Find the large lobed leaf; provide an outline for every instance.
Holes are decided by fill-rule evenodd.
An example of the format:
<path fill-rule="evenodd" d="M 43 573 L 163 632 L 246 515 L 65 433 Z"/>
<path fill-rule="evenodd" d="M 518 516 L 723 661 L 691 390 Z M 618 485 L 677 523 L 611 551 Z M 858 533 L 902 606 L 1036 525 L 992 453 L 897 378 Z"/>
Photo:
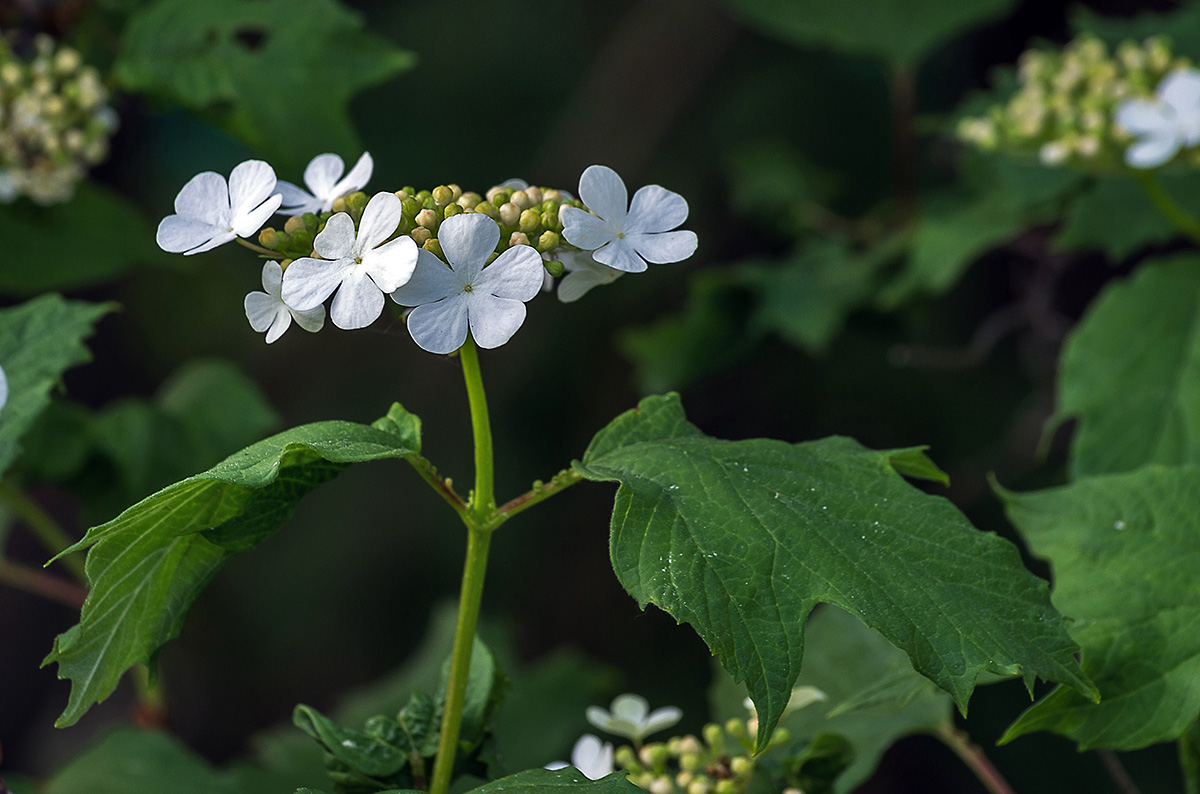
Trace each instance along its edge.
<path fill-rule="evenodd" d="M 1070 632 L 1083 648 L 1082 667 L 1097 685 L 1103 700 L 1094 704 L 1067 688 L 1058 688 L 1024 713 L 1008 730 L 1003 741 L 1041 729 L 1072 737 L 1082 749 L 1102 747 L 1126 751 L 1177 738 L 1200 716 L 1200 556 L 1200 465 L 1169 467 L 1150 465 L 1129 473 L 1083 478 L 1071 485 L 1023 494 L 1002 492 L 1009 516 L 1037 555 L 1050 561 L 1054 574 L 1053 604 L 1075 620 Z"/>
<path fill-rule="evenodd" d="M 348 101 L 362 89 L 386 80 L 412 66 L 414 56 L 365 31 L 361 16 L 334 0 L 260 0 L 250 3 L 239 0 L 157 0 L 139 9 L 131 18 L 125 32 L 123 51 L 115 71 L 124 88 L 161 95 L 192 109 L 216 112 L 224 125 L 259 150 L 268 152 L 280 167 L 297 170 L 314 155 L 327 150 L 350 155 L 359 145 L 348 115 Z"/>
<path fill-rule="evenodd" d="M 531 769 L 490 782 L 470 790 L 470 794 L 555 794 L 559 792 L 579 791 L 588 794 L 638 794 L 643 791 L 629 781 L 627 772 L 618 771 L 598 780 L 590 780 L 574 767 L 568 767 L 561 770 Z M 408 790 L 388 790 L 378 794 L 424 794 L 420 792 Z M 325 794 L 312 789 L 300 789 L 295 794 Z"/>
<path fill-rule="evenodd" d="M 208 471 L 168 487 L 134 505 L 112 521 L 93 528 L 67 553 L 90 547 L 85 567 L 91 590 L 81 614 L 80 623 L 58 637 L 45 663 L 57 662 L 60 677 L 72 680 L 70 700 L 57 725 L 73 725 L 91 704 L 109 696 L 124 670 L 137 663 L 151 663 L 159 648 L 180 632 L 187 608 L 226 560 L 261 543 L 283 524 L 303 496 L 353 463 L 419 454 L 419 420 L 397 405 L 374 427 L 342 421 L 317 422 L 277 434 L 231 456 Z"/>
<path fill-rule="evenodd" d="M 746 683 L 760 715 L 758 742 L 761 748 L 783 712 L 800 670 L 806 617 L 818 602 L 831 602 L 851 612 L 907 653 L 915 668 L 950 693 L 963 711 L 978 676 L 982 671 L 1065 682 L 1091 697 L 1095 692 L 1072 657 L 1076 648 L 1049 599 L 1046 584 L 1025 570 L 1015 547 L 995 535 L 978 531 L 946 500 L 924 494 L 904 481 L 900 474 L 944 478 L 920 450 L 872 451 L 845 437 L 798 444 L 769 440 L 725 441 L 708 438 L 686 420 L 676 395 L 648 398 L 600 431 L 575 469 L 587 479 L 619 482 L 611 526 L 610 553 L 617 578 L 642 607 L 651 602 L 694 627 L 735 678 Z"/>
<path fill-rule="evenodd" d="M 1147 463 L 1200 463 L 1200 257 L 1187 255 L 1141 266 L 1132 278 L 1109 285 L 1068 339 L 1062 354 L 1056 422 L 1072 417 L 1079 419 L 1072 443 L 1071 465 L 1074 476 L 1130 471 Z"/>
<path fill-rule="evenodd" d="M 9 467 L 21 451 L 20 439 L 50 402 L 50 393 L 59 383 L 64 372 L 71 367 L 90 360 L 90 353 L 82 341 L 90 335 L 97 320 L 113 308 L 111 304 L 91 304 L 64 300 L 61 296 L 49 294 L 0 312 L 0 367 L 4 370 L 8 383 L 8 400 L 0 411 L 0 475 Z"/>

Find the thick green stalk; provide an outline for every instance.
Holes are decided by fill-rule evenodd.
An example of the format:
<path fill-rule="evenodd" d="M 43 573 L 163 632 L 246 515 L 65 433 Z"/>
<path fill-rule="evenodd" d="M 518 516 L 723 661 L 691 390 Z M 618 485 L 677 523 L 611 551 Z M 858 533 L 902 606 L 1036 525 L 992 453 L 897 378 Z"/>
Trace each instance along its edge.
<path fill-rule="evenodd" d="M 1164 189 L 1151 170 L 1136 169 L 1133 173 L 1140 183 L 1144 191 L 1157 210 L 1165 217 L 1181 232 L 1200 244 L 1200 222 L 1176 203 Z"/>
<path fill-rule="evenodd" d="M 76 541 L 47 513 L 24 493 L 8 482 L 0 481 L 0 501 L 15 513 L 39 540 L 51 555 L 57 554 Z M 85 586 L 87 585 L 83 559 L 77 556 L 67 556 L 60 560 L 75 579 Z"/>
<path fill-rule="evenodd" d="M 489 524 L 496 511 L 494 495 L 494 465 L 490 424 L 476 347 L 469 335 L 460 353 L 471 414 L 475 454 L 475 487 L 468 509 L 459 513 L 468 529 L 468 540 L 457 621 L 446 689 L 446 697 L 437 753 L 430 785 L 430 794 L 447 794 L 451 780 L 458 743 L 472 651 L 481 603 L 492 529 Z"/>

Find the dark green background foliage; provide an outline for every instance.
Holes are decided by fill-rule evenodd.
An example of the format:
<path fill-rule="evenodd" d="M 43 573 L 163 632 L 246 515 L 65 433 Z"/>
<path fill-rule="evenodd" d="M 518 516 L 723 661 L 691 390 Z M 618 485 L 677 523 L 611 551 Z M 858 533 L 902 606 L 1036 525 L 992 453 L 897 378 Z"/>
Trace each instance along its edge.
<path fill-rule="evenodd" d="M 720 621 L 690 609 L 682 589 L 652 565 L 660 548 L 694 562 L 692 587 L 738 579 L 696 547 L 672 545 L 684 525 L 727 539 L 741 528 L 708 513 L 704 490 L 721 486 L 761 506 L 769 519 L 746 533 L 743 562 L 783 550 L 821 562 L 782 598 L 793 642 L 786 670 L 830 698 L 784 718 L 794 735 L 845 735 L 858 753 L 836 791 L 956 793 L 978 786 L 950 752 L 926 736 L 958 719 L 1022 793 L 1111 788 L 1091 746 L 1137 749 L 1195 730 L 1194 566 L 1170 544 L 1195 531 L 1200 354 L 1197 258 L 1125 178 L 1077 175 L 963 150 L 947 133 L 958 116 L 1006 96 L 1016 55 L 1036 40 L 1059 42 L 1086 28 L 1111 41 L 1168 31 L 1181 52 L 1200 59 L 1196 4 L 1097 0 L 1077 8 L 1062 0 L 821 0 L 623 0 L 611 3 L 373 0 L 46 3 L 38 16 L 4 5 L 0 19 L 19 46 L 41 29 L 60 35 L 113 76 L 121 122 L 110 158 L 65 206 L 0 205 L 0 366 L 37 354 L 38 383 L 11 380 L 0 466 L 79 538 L 94 525 L 89 569 L 99 577 L 131 573 L 103 553 L 107 537 L 137 524 L 125 508 L 198 471 L 210 474 L 158 494 L 143 509 L 204 490 L 219 522 L 156 526 L 180 554 L 145 566 L 142 632 L 117 632 L 96 603 L 79 613 L 0 586 L 0 774 L 17 794 L 58 768 L 44 794 L 283 794 L 331 791 L 318 744 L 288 723 L 300 701 L 352 729 L 438 688 L 463 545 L 459 524 L 401 460 L 417 447 L 415 424 L 370 427 L 397 399 L 421 419 L 420 446 L 463 491 L 471 478 L 470 436 L 458 363 L 419 351 L 394 312 L 363 332 L 292 330 L 269 348 L 246 324 L 241 299 L 259 286 L 259 260 L 233 245 L 193 258 L 163 255 L 152 231 L 188 177 L 259 156 L 294 183 L 313 154 L 374 155 L 372 190 L 455 182 L 477 192 L 512 176 L 573 190 L 587 164 L 612 165 L 632 188 L 657 182 L 686 196 L 701 246 L 693 260 L 621 279 L 568 306 L 542 295 L 512 343 L 481 356 L 494 419 L 501 501 L 578 459 L 588 482 L 517 518 L 495 537 L 482 634 L 512 685 L 485 761 L 506 774 L 568 756 L 587 707 L 630 689 L 685 709 L 681 731 L 698 731 L 706 718 L 742 717 L 744 693 L 708 655 Z M 1018 672 L 982 639 L 938 673 L 966 620 L 921 590 L 925 512 L 995 573 L 996 588 L 1048 620 L 1003 631 L 1057 645 L 1032 673 L 1069 684 L 1072 642 L 1083 647 L 1082 667 L 1111 702 L 1096 706 L 1072 688 L 1035 685 L 1036 706 L 1016 679 L 976 688 L 966 719 L 912 664 L 964 698 L 981 670 Z M 178 739 L 121 729 L 132 701 L 128 683 L 87 675 L 100 647 L 129 660 L 156 658 Z M 57 323 L 90 347 L 28 345 L 8 308 L 49 289 Z M 647 395 L 673 389 L 682 397 L 643 404 L 674 417 L 631 448 L 612 442 L 613 419 Z M 1121 754 L 1145 791 L 1182 789 L 1172 746 Z M 610 519 L 614 496 L 632 510 L 677 505 L 645 554 Z M 851 551 L 895 561 L 887 588 L 863 580 L 840 592 L 823 579 Z M 284 427 L 299 447 L 267 446 L 257 470 L 232 473 L 218 462 Z M 21 526 L 0 515 L 5 555 L 36 567 L 48 556 Z M 1013 548 L 967 524 L 1026 544 L 1033 573 L 1055 577 L 1052 605 L 1072 619 L 1064 629 Z M 779 651 L 749 631 L 720 660 L 742 678 L 757 654 Z M 806 525 L 823 552 L 764 544 L 777 523 Z M 348 421 L 368 448 L 330 450 L 319 435 L 328 420 Z M 571 774 L 535 771 L 496 790 L 558 788 Z M 1163 179 L 1167 191 L 1192 207 L 1200 179 L 1184 172 Z M 820 486 L 839 515 L 823 520 L 797 492 Z M 912 624 L 939 637 L 936 649 L 905 639 Z M 1156 570 L 1126 564 L 1139 537 Z M 48 727 L 68 703 L 68 722 L 107 696 L 67 731 Z M 1140 731 L 1106 733 L 1114 708 Z M 904 543 L 865 543 L 878 525 Z M 593 784 L 600 794 L 631 790 L 615 778 Z M 952 483 L 904 481 L 942 469 Z M 830 455 L 847 479 L 822 477 Z M 897 506 L 859 510 L 867 495 Z M 38 669 L 59 634 L 54 666 Z M 851 528 L 862 547 L 837 542 Z M 754 603 L 750 586 L 730 604 Z"/>

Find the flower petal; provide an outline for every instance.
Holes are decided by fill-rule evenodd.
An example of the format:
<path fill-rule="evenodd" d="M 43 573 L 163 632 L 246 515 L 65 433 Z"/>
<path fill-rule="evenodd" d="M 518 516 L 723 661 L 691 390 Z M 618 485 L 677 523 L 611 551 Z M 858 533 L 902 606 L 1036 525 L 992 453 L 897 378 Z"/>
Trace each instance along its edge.
<path fill-rule="evenodd" d="M 270 344 L 280 338 L 290 325 L 292 321 L 292 315 L 282 303 L 278 303 L 279 310 L 276 313 L 274 320 L 267 330 L 265 339 L 266 343 Z"/>
<path fill-rule="evenodd" d="M 246 214 L 266 200 L 274 191 L 276 180 L 275 172 L 269 164 L 260 160 L 248 160 L 235 167 L 229 176 L 229 203 L 235 218 Z"/>
<path fill-rule="evenodd" d="M 1200 71 L 1193 69 L 1185 69 L 1171 73 L 1160 84 L 1157 92 L 1159 97 L 1175 111 L 1180 138 L 1188 145 L 1194 145 L 1200 141 Z"/>
<path fill-rule="evenodd" d="M 248 237 L 257 232 L 277 210 L 282 200 L 281 194 L 276 193 L 256 208 L 240 216 L 235 216 L 233 220 L 232 229 L 235 234 L 242 237 Z"/>
<path fill-rule="evenodd" d="M 639 725 L 644 722 L 649 711 L 649 704 L 645 697 L 631 693 L 626 693 L 616 697 L 611 704 L 611 709 L 613 718 L 627 721 L 634 724 Z"/>
<path fill-rule="evenodd" d="M 364 152 L 351 170 L 341 181 L 334 185 L 330 199 L 331 206 L 332 200 L 351 192 L 358 191 L 368 183 L 373 172 L 373 159 L 369 153 Z M 323 209 L 329 210 L 329 206 Z"/>
<path fill-rule="evenodd" d="M 1165 163 L 1175 156 L 1180 147 L 1181 142 L 1174 129 L 1145 135 L 1127 149 L 1125 153 L 1126 163 L 1132 167 L 1146 169 L 1156 167 Z"/>
<path fill-rule="evenodd" d="M 590 734 L 585 734 L 576 743 L 572 751 L 572 764 L 587 777 L 592 780 L 597 780 L 613 772 L 613 747 L 611 743 L 602 743 L 600 739 Z"/>
<path fill-rule="evenodd" d="M 495 249 L 500 237 L 499 226 L 488 216 L 478 213 L 454 215 L 442 223 L 438 231 L 438 237 L 441 248 L 452 268 L 468 282 L 472 282 Z"/>
<path fill-rule="evenodd" d="M 332 193 L 335 186 L 345 170 L 344 162 L 339 155 L 331 153 L 324 153 L 313 158 L 307 166 L 303 175 L 304 182 L 314 196 L 323 202 L 327 200 L 331 202 L 334 197 Z"/>
<path fill-rule="evenodd" d="M 262 270 L 261 281 L 264 291 L 270 296 L 277 298 L 281 297 L 283 270 L 279 262 L 275 261 L 267 261 L 264 265 Z"/>
<path fill-rule="evenodd" d="M 385 303 L 383 294 L 359 264 L 348 268 L 331 306 L 330 317 L 336 326 L 345 330 L 352 330 L 367 327 L 381 315 Z"/>
<path fill-rule="evenodd" d="M 394 301 L 403 306 L 418 306 L 436 302 L 463 292 L 467 282 L 452 270 L 434 254 L 424 249 L 418 249 L 416 266 L 410 279 L 403 286 L 392 292 L 391 296 Z"/>
<path fill-rule="evenodd" d="M 313 243 L 314 249 L 322 258 L 334 260 L 353 257 L 355 253 L 356 235 L 353 221 L 347 213 L 337 213 L 328 219 L 324 228 L 316 237 Z"/>
<path fill-rule="evenodd" d="M 674 725 L 682 719 L 682 710 L 677 707 L 670 706 L 660 708 L 653 711 L 647 716 L 642 725 L 642 735 L 647 736 Z"/>
<path fill-rule="evenodd" d="M 600 263 L 625 272 L 644 272 L 647 268 L 647 263 L 633 250 L 628 238 L 622 239 L 620 238 L 592 252 L 593 259 Z"/>
<path fill-rule="evenodd" d="M 321 330 L 324 324 L 326 314 L 324 305 L 318 305 L 315 309 L 304 311 L 295 310 L 288 307 L 291 315 L 303 329 L 309 332 L 314 333 Z"/>
<path fill-rule="evenodd" d="M 210 171 L 200 173 L 190 179 L 177 194 L 174 204 L 177 214 L 185 217 L 202 221 L 224 228 L 228 226 L 232 213 L 230 208 L 228 187 L 225 178 L 219 174 Z"/>
<path fill-rule="evenodd" d="M 225 233 L 225 229 L 195 218 L 178 215 L 170 215 L 161 220 L 156 233 L 156 241 L 160 248 L 170 253 L 185 253 L 208 242 L 216 236 Z"/>
<path fill-rule="evenodd" d="M 412 310 L 408 315 L 407 326 L 413 339 L 423 350 L 438 354 L 449 354 L 460 348 L 466 340 L 468 328 L 468 316 L 467 303 L 462 295 L 455 295 L 436 302 L 422 305 Z"/>
<path fill-rule="evenodd" d="M 245 296 L 244 303 L 245 312 L 251 326 L 256 332 L 264 332 L 274 323 L 280 310 L 287 314 L 283 304 L 269 294 L 261 292 L 251 292 Z"/>
<path fill-rule="evenodd" d="M 607 166 L 591 165 L 581 175 L 579 186 L 581 199 L 590 211 L 607 221 L 621 226 L 626 216 L 628 197 L 625 185 L 617 173 Z"/>
<path fill-rule="evenodd" d="M 676 262 L 689 258 L 696 250 L 698 242 L 696 234 L 690 231 L 676 231 L 642 234 L 632 233 L 627 235 L 625 240 L 639 256 L 652 263 L 661 264 Z"/>
<path fill-rule="evenodd" d="M 321 208 L 321 200 L 293 184 L 282 180 L 276 183 L 276 190 L 282 197 L 280 211 L 292 215 L 301 215 L 307 212 L 319 212 Z"/>
<path fill-rule="evenodd" d="M 219 232 L 206 242 L 191 249 L 184 252 L 185 255 L 192 255 L 208 251 L 235 239 L 236 235 L 233 230 L 229 230 Z"/>
<path fill-rule="evenodd" d="M 565 303 L 575 302 L 592 289 L 610 283 L 623 274 L 619 271 L 605 267 L 603 271 L 591 268 L 575 270 L 567 273 L 559 283 L 557 293 L 558 301 Z"/>
<path fill-rule="evenodd" d="M 617 239 L 616 233 L 611 225 L 607 222 L 586 211 L 572 207 L 564 207 L 562 211 L 562 219 L 564 226 L 563 236 L 569 243 L 585 250 L 594 250 Z"/>
<path fill-rule="evenodd" d="M 498 297 L 523 301 L 531 300 L 540 291 L 543 281 L 544 266 L 541 257 L 535 249 L 527 245 L 515 245 L 506 250 L 489 265 L 483 269 L 474 281 L 473 286 L 477 292 L 482 291 Z"/>
<path fill-rule="evenodd" d="M 403 216 L 402 202 L 395 194 L 386 191 L 377 193 L 371 198 L 363 212 L 359 225 L 357 239 L 355 246 L 356 256 L 363 256 L 364 252 L 376 248 L 396 232 Z"/>
<path fill-rule="evenodd" d="M 1114 117 L 1117 124 L 1131 134 L 1136 135 L 1159 133 L 1169 130 L 1174 124 L 1173 114 L 1167 106 L 1160 102 L 1137 99 L 1125 100 L 1118 108 Z"/>
<path fill-rule="evenodd" d="M 466 296 L 469 309 L 469 322 L 472 336 L 480 347 L 486 349 L 493 349 L 506 343 L 522 325 L 526 315 L 526 306 L 521 300 L 498 297 L 488 293 L 477 290 Z"/>
<path fill-rule="evenodd" d="M 7 401 L 8 393 L 8 386 L 6 374 L 2 368 L 0 368 L 0 409 L 4 406 Z"/>
<path fill-rule="evenodd" d="M 634 195 L 624 229 L 627 234 L 639 232 L 661 232 L 671 230 L 683 223 L 688 216 L 688 205 L 683 196 L 656 185 L 649 185 L 639 189 Z"/>
<path fill-rule="evenodd" d="M 347 258 L 333 261 L 306 257 L 293 261 L 284 272 L 282 287 L 282 299 L 288 306 L 299 311 L 311 310 L 318 306 L 334 292 L 342 282 L 347 272 L 353 265 L 353 260 Z"/>
<path fill-rule="evenodd" d="M 375 249 L 367 251 L 362 257 L 362 265 L 381 291 L 391 293 L 410 280 L 416 266 L 418 257 L 418 249 L 411 237 L 403 235 Z"/>

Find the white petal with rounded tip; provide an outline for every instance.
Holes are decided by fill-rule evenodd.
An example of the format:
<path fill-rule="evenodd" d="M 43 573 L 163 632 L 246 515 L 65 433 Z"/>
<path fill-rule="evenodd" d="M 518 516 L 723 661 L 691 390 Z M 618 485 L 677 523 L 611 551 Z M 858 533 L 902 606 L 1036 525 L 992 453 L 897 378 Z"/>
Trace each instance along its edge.
<path fill-rule="evenodd" d="M 211 240 L 214 236 L 224 233 L 225 229 L 200 220 L 179 215 L 170 215 L 161 220 L 156 233 L 156 241 L 160 248 L 171 253 L 185 253 Z"/>
<path fill-rule="evenodd" d="M 657 709 L 646 716 L 642 724 L 642 735 L 646 736 L 677 724 L 682 718 L 682 710 L 677 707 L 670 706 Z"/>
<path fill-rule="evenodd" d="M 1171 73 L 1158 86 L 1158 96 L 1174 110 L 1181 140 L 1189 146 L 1200 142 L 1200 71 L 1193 69 L 1185 69 Z"/>
<path fill-rule="evenodd" d="M 417 262 L 413 273 L 408 282 L 391 293 L 392 300 L 403 306 L 418 306 L 435 302 L 462 292 L 467 282 L 434 254 L 424 249 L 417 249 Z"/>
<path fill-rule="evenodd" d="M 656 185 L 649 185 L 639 189 L 634 195 L 624 229 L 627 234 L 639 232 L 646 233 L 664 232 L 673 229 L 681 224 L 687 219 L 688 207 L 686 200 L 679 194 Z"/>
<path fill-rule="evenodd" d="M 600 739 L 587 733 L 577 741 L 572 751 L 572 764 L 587 777 L 592 780 L 598 780 L 613 772 L 613 747 L 611 743 L 602 743 Z"/>
<path fill-rule="evenodd" d="M 237 236 L 232 230 L 219 232 L 205 243 L 184 252 L 185 255 L 193 255 L 211 250 L 232 240 Z"/>
<path fill-rule="evenodd" d="M 611 225 L 607 222 L 586 211 L 572 207 L 564 207 L 562 213 L 562 218 L 564 225 L 563 237 L 571 244 L 586 250 L 594 250 L 616 239 L 616 233 Z"/>
<path fill-rule="evenodd" d="M 418 306 L 408 314 L 407 326 L 413 339 L 423 350 L 438 354 L 449 354 L 460 348 L 466 340 L 468 328 L 468 308 L 463 295 L 454 295 L 443 300 Z"/>
<path fill-rule="evenodd" d="M 226 228 L 232 215 L 227 184 L 223 176 L 210 171 L 198 174 L 188 181 L 177 195 L 174 204 L 177 214 Z"/>
<path fill-rule="evenodd" d="M 289 316 L 283 304 L 276 298 L 266 293 L 260 292 L 251 292 L 245 296 L 244 303 L 245 312 L 252 328 L 260 333 L 268 330 L 275 321 L 280 312 Z"/>
<path fill-rule="evenodd" d="M 311 310 L 318 306 L 334 292 L 342 282 L 347 272 L 353 264 L 353 260 L 343 259 L 333 261 L 306 257 L 293 261 L 284 273 L 282 288 L 282 301 L 297 311 Z"/>
<path fill-rule="evenodd" d="M 280 211 L 294 215 L 301 215 L 307 212 L 321 212 L 321 201 L 304 190 L 289 182 L 279 180 L 276 185 L 276 190 L 282 197 Z"/>
<path fill-rule="evenodd" d="M 241 163 L 232 170 L 229 179 L 229 203 L 235 217 L 243 215 L 257 207 L 273 193 L 276 182 L 276 176 L 270 165 L 260 160 L 251 160 Z"/>
<path fill-rule="evenodd" d="M 261 281 L 264 290 L 267 294 L 276 298 L 280 298 L 282 291 L 283 268 L 277 261 L 269 261 L 264 264 L 261 276 Z"/>
<path fill-rule="evenodd" d="M 337 213 L 328 219 L 324 228 L 316 237 L 313 242 L 314 250 L 323 258 L 333 260 L 352 257 L 355 251 L 356 235 L 353 221 L 347 213 Z"/>
<path fill-rule="evenodd" d="M 1118 107 L 1114 117 L 1117 124 L 1131 134 L 1136 135 L 1166 131 L 1173 126 L 1173 114 L 1167 106 L 1160 102 L 1132 99 L 1124 102 Z"/>
<path fill-rule="evenodd" d="M 364 252 L 377 247 L 396 232 L 403 215 L 402 202 L 393 192 L 379 192 L 372 197 L 363 212 L 359 225 L 355 248 L 357 256 L 362 256 Z"/>
<path fill-rule="evenodd" d="M 592 289 L 610 283 L 624 274 L 620 271 L 605 267 L 603 271 L 596 269 L 579 269 L 567 273 L 559 283 L 557 293 L 558 301 L 565 303 L 575 302 Z"/>
<path fill-rule="evenodd" d="M 543 261 L 537 251 L 530 246 L 518 245 L 509 248 L 478 274 L 473 285 L 476 292 L 485 292 L 498 297 L 523 301 L 531 300 L 541 290 L 544 270 Z"/>
<path fill-rule="evenodd" d="M 438 231 L 438 239 L 446 258 L 458 273 L 468 282 L 473 281 L 499 242 L 500 233 L 499 226 L 489 217 L 480 213 L 455 215 L 441 224 Z"/>
<path fill-rule="evenodd" d="M 613 718 L 627 721 L 634 724 L 639 724 L 644 721 L 649 711 L 649 703 L 644 697 L 630 693 L 626 693 L 615 698 L 611 705 L 611 713 Z"/>
<path fill-rule="evenodd" d="M 417 262 L 418 249 L 412 238 L 405 235 L 364 253 L 362 257 L 362 264 L 382 292 L 391 293 L 410 280 Z"/>
<path fill-rule="evenodd" d="M 673 263 L 689 258 L 697 249 L 698 239 L 694 232 L 682 230 L 678 231 L 638 234 L 632 232 L 626 236 L 625 241 L 640 256 L 649 262 L 657 264 Z"/>
<path fill-rule="evenodd" d="M 364 152 L 349 173 L 338 183 L 334 187 L 333 192 L 329 199 L 330 205 L 334 199 L 342 195 L 359 190 L 368 183 L 373 172 L 373 159 L 369 153 Z M 326 210 L 330 208 L 325 206 Z"/>
<path fill-rule="evenodd" d="M 8 395 L 8 384 L 6 375 L 3 369 L 0 367 L 0 410 L 6 404 Z"/>
<path fill-rule="evenodd" d="M 626 239 L 616 239 L 611 243 L 592 252 L 593 259 L 612 268 L 626 272 L 644 272 L 647 268 L 647 263 L 636 254 Z"/>
<path fill-rule="evenodd" d="M 361 266 L 353 266 L 348 268 L 331 305 L 330 318 L 336 326 L 345 330 L 353 330 L 366 327 L 375 321 L 381 314 L 385 303 L 383 294 Z"/>
<path fill-rule="evenodd" d="M 304 182 L 315 197 L 323 202 L 326 198 L 330 198 L 335 185 L 341 177 L 345 169 L 344 163 L 341 157 L 332 153 L 324 153 L 313 158 L 307 166 L 303 175 Z"/>
<path fill-rule="evenodd" d="M 292 316 L 281 303 L 279 304 L 282 310 L 277 313 L 274 321 L 267 330 L 265 338 L 266 343 L 270 344 L 279 339 L 291 324 Z"/>
<path fill-rule="evenodd" d="M 499 184 L 499 187 L 504 188 L 510 188 L 516 190 L 524 190 L 529 187 L 529 183 L 522 179 L 518 178 L 510 178 Z"/>
<path fill-rule="evenodd" d="M 1144 135 L 1125 151 L 1125 162 L 1132 167 L 1146 169 L 1156 167 L 1165 163 L 1175 156 L 1180 147 L 1180 141 L 1173 131 L 1167 131 Z"/>
<path fill-rule="evenodd" d="M 303 329 L 309 332 L 316 332 L 321 330 L 323 326 L 326 314 L 324 305 L 319 305 L 314 309 L 306 311 L 291 310 L 289 306 L 289 312 L 292 316 Z"/>
<path fill-rule="evenodd" d="M 581 200 L 591 212 L 611 223 L 621 225 L 627 213 L 628 197 L 626 188 L 620 177 L 610 168 L 600 165 L 591 165 L 581 175 L 579 186 Z"/>
<path fill-rule="evenodd" d="M 526 305 L 520 300 L 499 297 L 476 289 L 467 296 L 470 329 L 473 337 L 481 348 L 492 349 L 503 345 L 512 337 L 522 324 L 526 316 Z"/>
<path fill-rule="evenodd" d="M 277 210 L 282 199 L 281 194 L 274 194 L 256 208 L 240 216 L 235 216 L 232 229 L 235 234 L 242 237 L 248 237 L 257 232 Z"/>

